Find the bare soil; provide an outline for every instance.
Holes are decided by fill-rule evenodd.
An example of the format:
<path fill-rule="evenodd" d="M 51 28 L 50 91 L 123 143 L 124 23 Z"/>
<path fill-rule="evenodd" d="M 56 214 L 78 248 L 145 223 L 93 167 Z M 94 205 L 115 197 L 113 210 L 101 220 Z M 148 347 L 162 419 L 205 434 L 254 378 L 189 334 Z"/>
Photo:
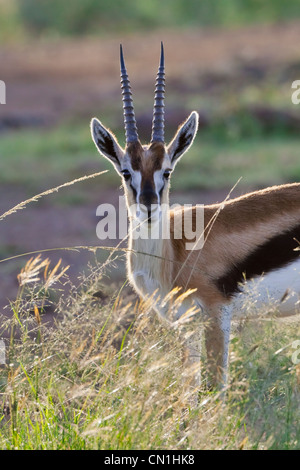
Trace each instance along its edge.
<path fill-rule="evenodd" d="M 191 87 L 200 93 L 214 93 L 213 85 L 222 81 L 230 83 L 238 73 L 242 80 L 263 78 L 266 69 L 280 69 L 287 73 L 294 68 L 299 69 L 299 55 L 300 25 L 299 21 L 285 24 L 252 26 L 244 29 L 224 30 L 209 30 L 205 29 L 191 30 L 157 31 L 153 33 L 141 33 L 123 37 L 55 40 L 48 42 L 39 41 L 17 45 L 0 47 L 1 79 L 7 83 L 7 105 L 0 108 L 0 130 L 2 120 L 8 120 L 8 127 L 27 125 L 48 125 L 71 116 L 86 116 L 90 118 L 95 112 L 102 113 L 116 105 L 116 97 L 120 98 L 119 79 L 119 44 L 123 42 L 132 85 L 137 96 L 148 96 L 151 101 L 158 61 L 160 40 L 164 41 L 166 60 L 168 90 L 173 89 L 178 94 L 184 93 Z"/>

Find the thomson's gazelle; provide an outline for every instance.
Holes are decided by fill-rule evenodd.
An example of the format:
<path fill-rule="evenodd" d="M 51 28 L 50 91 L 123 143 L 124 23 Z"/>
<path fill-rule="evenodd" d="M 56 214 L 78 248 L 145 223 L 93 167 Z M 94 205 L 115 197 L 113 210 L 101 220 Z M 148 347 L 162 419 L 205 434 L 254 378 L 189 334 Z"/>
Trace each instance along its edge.
<path fill-rule="evenodd" d="M 94 118 L 91 125 L 93 139 L 100 153 L 110 160 L 122 178 L 128 208 L 134 206 L 138 208 L 137 212 L 130 211 L 131 216 L 127 270 L 129 279 L 140 296 L 145 297 L 153 294 L 162 299 L 175 287 L 181 288 L 181 292 L 191 289 L 196 289 L 186 300 L 179 314 L 183 314 L 193 303 L 199 307 L 203 318 L 208 320 L 205 333 L 208 367 L 216 383 L 222 381 L 227 365 L 231 315 L 236 309 L 240 314 L 246 289 L 255 295 L 256 305 L 261 305 L 271 298 L 278 301 L 278 311 L 287 314 L 293 313 L 300 288 L 300 267 L 297 248 L 300 240 L 300 184 L 290 184 L 268 188 L 217 204 L 204 207 L 204 244 L 201 250 L 190 251 L 185 248 L 187 240 L 184 235 L 179 239 L 174 236 L 178 224 L 182 224 L 184 210 L 194 223 L 197 208 L 169 210 L 167 215 L 170 219 L 170 238 L 156 237 L 145 239 L 133 237 L 134 223 L 146 224 L 149 231 L 161 218 L 161 206 L 169 204 L 169 181 L 176 164 L 191 145 L 196 135 L 198 124 L 198 114 L 194 111 L 180 127 L 171 143 L 166 146 L 164 136 L 164 55 L 162 46 L 160 63 L 156 82 L 152 132 L 150 145 L 141 145 L 138 136 L 130 85 L 121 48 L 121 80 L 126 138 L 126 149 L 121 148 L 113 133 Z M 168 316 L 168 308 L 155 301 L 155 308 L 162 317 Z"/>

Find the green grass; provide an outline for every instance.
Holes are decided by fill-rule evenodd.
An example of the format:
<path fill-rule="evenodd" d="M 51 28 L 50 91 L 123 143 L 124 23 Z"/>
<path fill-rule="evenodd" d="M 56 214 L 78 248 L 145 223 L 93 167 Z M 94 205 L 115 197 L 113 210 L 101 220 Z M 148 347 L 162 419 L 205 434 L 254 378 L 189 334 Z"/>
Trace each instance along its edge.
<path fill-rule="evenodd" d="M 86 133 L 83 129 L 77 129 L 74 133 L 69 127 L 68 130 L 65 126 L 52 130 L 27 130 L 7 133 L 1 137 L 1 179 L 3 183 L 9 182 L 22 183 L 32 182 L 39 179 L 41 175 L 46 174 L 52 179 L 60 179 L 63 173 L 79 173 L 78 165 L 84 165 L 85 161 L 85 153 L 91 143 L 90 138 L 88 141 L 88 125 Z"/>
<path fill-rule="evenodd" d="M 91 138 L 88 124 L 75 126 L 65 125 L 49 130 L 23 130 L 19 132 L 7 133 L 1 137 L 0 151 L 1 157 L 0 169 L 1 174 L 0 179 L 1 184 L 14 184 L 29 187 L 33 190 L 38 190 L 45 187 L 45 175 L 47 175 L 48 186 L 79 177 L 85 174 L 96 172 L 100 169 L 108 169 L 107 165 L 103 158 L 99 158 Z M 110 175 L 107 175 L 100 184 L 111 184 Z"/>
<path fill-rule="evenodd" d="M 195 408 L 188 405 L 182 372 L 180 331 L 169 331 L 159 323 L 147 305 L 142 306 L 129 299 L 123 291 L 112 286 L 107 293 L 109 300 L 105 305 L 92 295 L 102 288 L 103 267 L 96 262 L 89 274 L 69 295 L 62 296 L 56 308 L 61 317 L 59 328 L 50 330 L 39 325 L 39 315 L 43 316 L 43 308 L 34 314 L 29 312 L 29 306 L 48 298 L 51 290 L 59 289 L 59 280 L 52 277 L 52 285 L 47 287 L 48 274 L 44 280 L 29 289 L 27 284 L 20 289 L 17 300 L 10 305 L 15 314 L 5 328 L 19 330 L 20 340 L 10 340 L 6 348 L 7 365 L 0 370 L 0 402 L 3 413 L 0 419 L 0 449 L 266 449 L 300 449 L 299 406 L 299 367 L 291 362 L 292 342 L 299 338 L 299 327 L 285 325 L 272 320 L 246 321 L 234 332 L 231 347 L 230 381 L 226 401 L 222 402 L 218 393 L 201 390 L 199 406 Z M 27 266 L 27 280 L 30 271 Z"/>
<path fill-rule="evenodd" d="M 226 188 L 233 186 L 241 176 L 241 186 L 260 186 L 291 181 L 300 181 L 300 171 L 299 141 L 297 137 L 282 134 L 242 136 L 232 125 L 229 130 L 215 128 L 207 132 L 199 132 L 190 152 L 184 156 L 178 165 L 172 181 L 172 188 L 176 190 Z M 84 175 L 107 169 L 111 170 L 101 180 L 101 187 L 116 187 L 121 182 L 108 161 L 99 155 L 92 141 L 88 125 L 82 124 L 70 125 L 66 124 L 60 127 L 49 130 L 26 130 L 2 135 L 0 143 L 0 184 L 19 185 L 29 188 L 31 193 L 46 188 L 45 175 L 47 175 L 47 188 Z M 98 187 L 98 180 L 88 182 L 90 189 Z M 119 130 L 117 134 L 123 144 L 123 130 Z"/>
<path fill-rule="evenodd" d="M 299 16 L 299 5 L 297 0 L 290 0 L 287 4 L 277 0 L 228 0 L 224 3 L 217 0 L 205 1 L 191 0 L 187 2 L 183 0 L 166 0 L 162 3 L 158 0 L 129 0 L 125 1 L 119 0 L 108 3 L 104 0 L 87 0 L 83 2 L 79 0 L 73 0 L 71 9 L 57 0 L 48 1 L 30 0 L 2 0 L 1 5 L 0 28 L 2 40 L 15 40 L 25 35 L 34 36 L 38 34 L 55 35 L 105 34 L 113 32 L 126 32 L 151 29 L 159 27 L 221 26 L 226 27 L 244 25 L 256 22 L 265 23 L 293 19 Z"/>
<path fill-rule="evenodd" d="M 300 166 L 299 143 L 297 139 L 272 138 L 246 139 L 235 142 L 219 142 L 201 143 L 201 136 L 198 136 L 196 145 L 191 148 L 188 155 L 184 156 L 178 165 L 171 188 L 183 190 L 202 188 L 209 189 L 226 188 L 231 187 L 242 177 L 239 187 L 247 186 L 258 187 L 300 180 Z"/>

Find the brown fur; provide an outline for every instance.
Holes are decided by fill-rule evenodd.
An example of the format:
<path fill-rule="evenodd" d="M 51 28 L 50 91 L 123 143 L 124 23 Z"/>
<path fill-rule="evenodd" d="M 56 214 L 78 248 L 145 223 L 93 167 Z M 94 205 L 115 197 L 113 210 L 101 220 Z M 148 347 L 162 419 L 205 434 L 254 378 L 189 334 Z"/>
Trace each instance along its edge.
<path fill-rule="evenodd" d="M 135 172 L 136 171 L 140 170 L 143 158 L 143 148 L 140 142 L 139 141 L 137 142 L 133 142 L 128 144 L 126 150 L 126 151 L 130 157 L 132 168 Z"/>
<path fill-rule="evenodd" d="M 196 287 L 206 307 L 211 307 L 228 302 L 225 297 L 216 286 L 213 281 L 224 274 L 233 263 L 237 263 L 265 241 L 279 234 L 300 222 L 300 183 L 269 188 L 234 199 L 221 204 L 206 206 L 204 210 L 205 242 L 203 248 L 199 251 L 192 252 L 185 249 L 186 239 L 174 239 L 174 224 L 179 214 L 178 210 L 171 213 L 171 239 L 174 261 L 172 271 L 172 282 L 174 286 L 179 286 L 185 289 Z"/>
<path fill-rule="evenodd" d="M 130 143 L 127 148 L 127 152 L 130 157 L 131 164 L 133 171 L 140 171 L 142 176 L 141 183 L 141 203 L 147 206 L 147 201 L 151 204 L 156 204 L 157 202 L 155 195 L 154 172 L 160 170 L 162 166 L 165 154 L 165 147 L 163 143 L 158 142 L 154 142 L 148 147 L 142 147 L 139 141 L 135 143 Z M 143 193 L 150 193 L 150 198 L 144 198 Z M 152 198 L 151 196 L 152 191 Z"/>
<path fill-rule="evenodd" d="M 135 171 L 140 171 L 149 177 L 152 174 L 153 177 L 153 172 L 161 169 L 165 153 L 165 148 L 164 143 L 154 142 L 148 147 L 143 147 L 140 142 L 135 142 L 133 143 L 129 143 L 126 150 L 130 158 L 132 169 Z"/>

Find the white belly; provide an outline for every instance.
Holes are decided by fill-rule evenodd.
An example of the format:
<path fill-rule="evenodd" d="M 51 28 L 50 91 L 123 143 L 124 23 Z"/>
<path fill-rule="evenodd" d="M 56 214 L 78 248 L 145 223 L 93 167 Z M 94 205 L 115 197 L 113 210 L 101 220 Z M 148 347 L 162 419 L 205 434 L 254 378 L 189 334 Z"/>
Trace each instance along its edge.
<path fill-rule="evenodd" d="M 266 313 L 266 309 L 271 313 L 282 315 L 291 315 L 300 312 L 300 307 L 299 303 L 300 295 L 300 259 L 284 267 L 248 281 L 242 286 L 241 291 L 233 299 L 230 307 L 234 316 L 254 315 Z"/>

